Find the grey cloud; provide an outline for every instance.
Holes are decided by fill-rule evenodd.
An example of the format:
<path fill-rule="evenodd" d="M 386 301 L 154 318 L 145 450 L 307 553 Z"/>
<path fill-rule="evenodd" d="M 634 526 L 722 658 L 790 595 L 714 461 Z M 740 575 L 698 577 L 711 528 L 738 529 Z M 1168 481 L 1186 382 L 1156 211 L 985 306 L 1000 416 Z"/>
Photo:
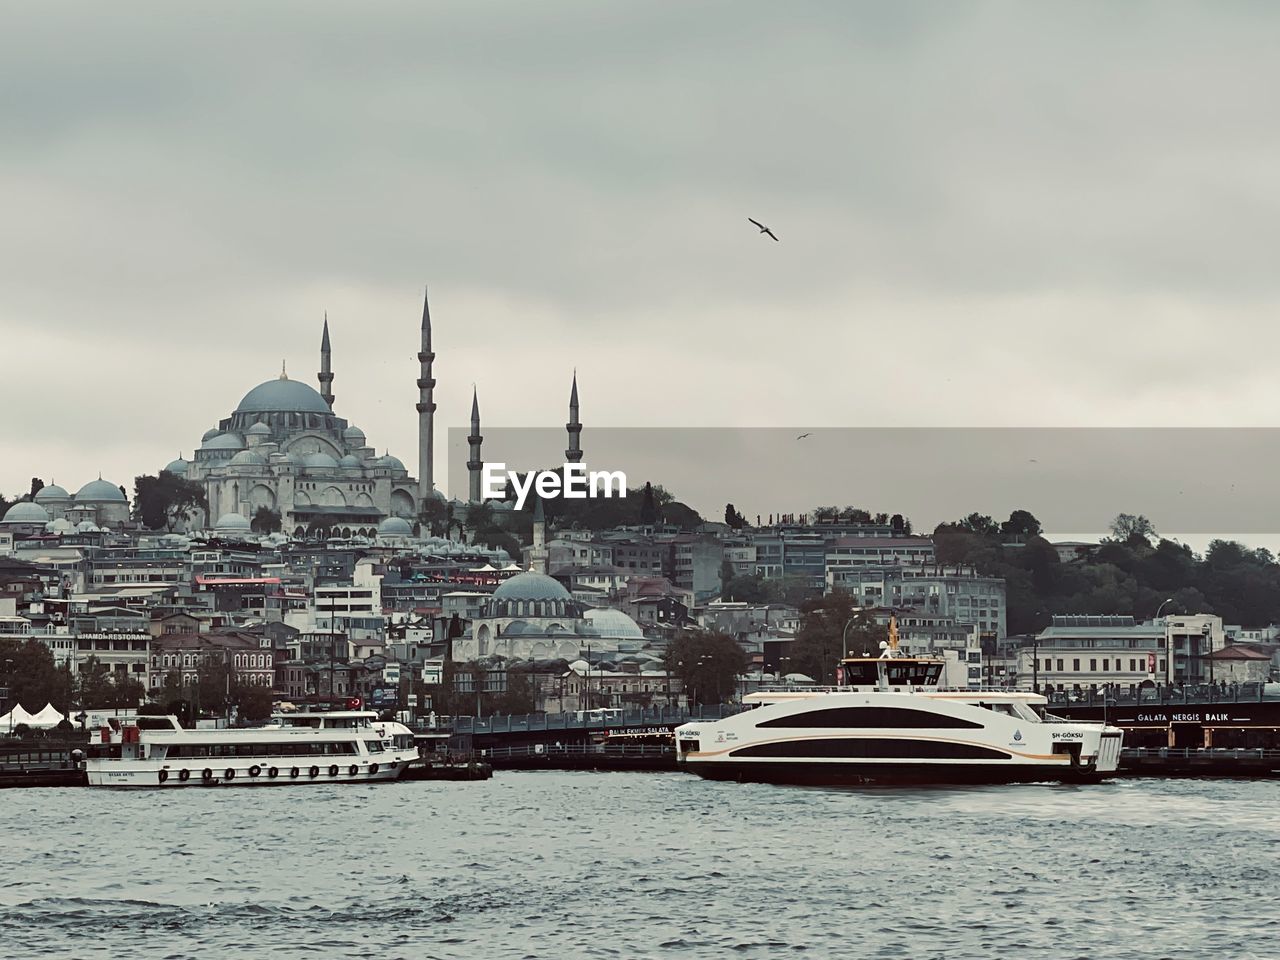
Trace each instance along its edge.
<path fill-rule="evenodd" d="M 0 191 L 10 228 L 0 235 L 0 339 L 70 352 L 51 371 L 11 371 L 3 393 L 43 397 L 40 426 L 9 428 L 0 447 L 27 445 L 31 432 L 66 434 L 70 451 L 111 442 L 119 468 L 140 471 L 199 433 L 288 354 L 298 375 L 311 377 L 320 312 L 335 315 L 339 405 L 383 444 L 411 456 L 413 328 L 419 285 L 431 280 L 439 306 L 441 405 L 463 417 L 472 380 L 495 420 L 560 421 L 566 370 L 580 364 L 596 422 L 845 422 L 857 418 L 1008 417 L 1009 395 L 1030 420 L 1176 418 L 1232 410 L 1232 396 L 1201 382 L 1206 364 L 1224 366 L 1250 401 L 1276 337 L 1262 327 L 1275 299 L 1277 136 L 1270 99 L 1280 73 L 1271 50 L 1279 13 L 1264 5 L 753 4 L 727 3 L 615 5 L 581 3 L 319 4 L 14 6 L 0 38 L 0 86 L 15 93 L 0 106 Z M 181 392 L 141 430 L 104 440 L 93 421 L 127 424 L 150 388 Z M 21 449 L 1 449 L 0 490 L 30 474 Z M 697 370 L 697 390 L 653 389 L 654 370 Z M 744 220 L 751 214 L 776 227 L 784 243 L 762 247 Z M 1204 404 L 1177 406 L 1188 389 L 1209 391 Z"/>

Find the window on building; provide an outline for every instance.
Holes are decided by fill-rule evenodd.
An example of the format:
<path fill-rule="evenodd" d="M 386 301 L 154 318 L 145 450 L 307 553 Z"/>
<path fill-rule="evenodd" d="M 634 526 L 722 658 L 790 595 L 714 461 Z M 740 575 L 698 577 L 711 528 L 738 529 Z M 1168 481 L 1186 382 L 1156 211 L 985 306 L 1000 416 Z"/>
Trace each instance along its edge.
<path fill-rule="evenodd" d="M 1091 672 L 1096 672 L 1098 668 L 1096 659 L 1092 658 L 1091 657 L 1090 661 L 1090 668 L 1089 668 Z"/>

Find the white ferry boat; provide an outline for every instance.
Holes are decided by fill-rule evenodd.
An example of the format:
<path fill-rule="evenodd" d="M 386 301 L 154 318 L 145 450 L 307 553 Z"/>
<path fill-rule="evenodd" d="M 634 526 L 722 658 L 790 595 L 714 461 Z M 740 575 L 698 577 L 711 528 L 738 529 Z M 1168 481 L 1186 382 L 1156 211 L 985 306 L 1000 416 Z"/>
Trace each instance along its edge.
<path fill-rule="evenodd" d="M 89 746 L 85 762 L 88 786 L 125 787 L 235 786 L 384 781 L 398 779 L 418 753 L 411 730 L 399 723 L 378 721 L 373 711 L 343 711 L 339 712 L 275 714 L 268 725 L 253 728 L 183 729 L 174 716 L 139 716 L 131 723 L 101 727 L 100 742 Z"/>
<path fill-rule="evenodd" d="M 1064 721 L 1044 713 L 1046 698 L 1030 692 L 982 689 L 948 689 L 938 686 L 943 664 L 940 659 L 897 657 L 896 623 L 890 622 L 890 638 L 880 658 L 848 658 L 841 661 L 838 687 L 794 687 L 749 694 L 742 699 L 751 709 L 718 721 L 689 722 L 675 729 L 679 765 L 708 779 L 824 785 L 879 783 L 988 783 L 1097 780 L 1116 772 L 1124 731 L 1102 723 Z"/>

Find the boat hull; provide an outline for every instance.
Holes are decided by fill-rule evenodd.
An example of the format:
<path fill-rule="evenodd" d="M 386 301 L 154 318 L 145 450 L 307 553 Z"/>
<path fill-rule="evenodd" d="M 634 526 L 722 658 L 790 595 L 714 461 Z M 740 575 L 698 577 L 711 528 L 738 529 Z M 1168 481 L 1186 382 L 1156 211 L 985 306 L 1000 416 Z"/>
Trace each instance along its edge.
<path fill-rule="evenodd" d="M 127 788 L 242 787 L 384 782 L 401 779 L 408 768 L 408 761 L 378 762 L 376 771 L 368 761 L 342 764 L 306 765 L 271 763 L 269 758 L 262 758 L 267 761 L 250 764 L 234 763 L 207 768 L 163 767 L 142 763 L 136 764 L 114 760 L 98 764 L 91 760 L 86 762 L 87 784 L 92 787 Z M 357 768 L 355 773 L 350 773 L 353 766 Z"/>
<path fill-rule="evenodd" d="M 810 762 L 767 763 L 724 760 L 705 762 L 684 761 L 682 768 L 705 779 L 726 781 L 819 786 L 1006 784 L 1042 782 L 1095 783 L 1114 774 L 1100 772 L 1088 767 L 998 763 L 948 764 L 894 763 L 861 764 Z"/>

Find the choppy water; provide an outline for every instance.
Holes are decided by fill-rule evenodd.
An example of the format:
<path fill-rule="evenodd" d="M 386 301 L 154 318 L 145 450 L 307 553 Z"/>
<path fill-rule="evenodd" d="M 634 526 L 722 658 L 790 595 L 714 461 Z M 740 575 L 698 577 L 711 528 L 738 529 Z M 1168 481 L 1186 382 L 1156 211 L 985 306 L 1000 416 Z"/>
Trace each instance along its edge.
<path fill-rule="evenodd" d="M 1127 781 L 1091 787 L 1034 785 L 978 788 L 833 790 L 713 783 L 680 774 L 505 773 L 488 782 L 176 791 L 10 790 L 0 792 L 4 874 L 0 882 L 0 953 L 7 957 L 271 957 L 481 958 L 779 956 L 891 958 L 1044 957 L 1280 957 L 1280 920 L 1275 909 L 1280 828 L 1275 782 Z"/>

